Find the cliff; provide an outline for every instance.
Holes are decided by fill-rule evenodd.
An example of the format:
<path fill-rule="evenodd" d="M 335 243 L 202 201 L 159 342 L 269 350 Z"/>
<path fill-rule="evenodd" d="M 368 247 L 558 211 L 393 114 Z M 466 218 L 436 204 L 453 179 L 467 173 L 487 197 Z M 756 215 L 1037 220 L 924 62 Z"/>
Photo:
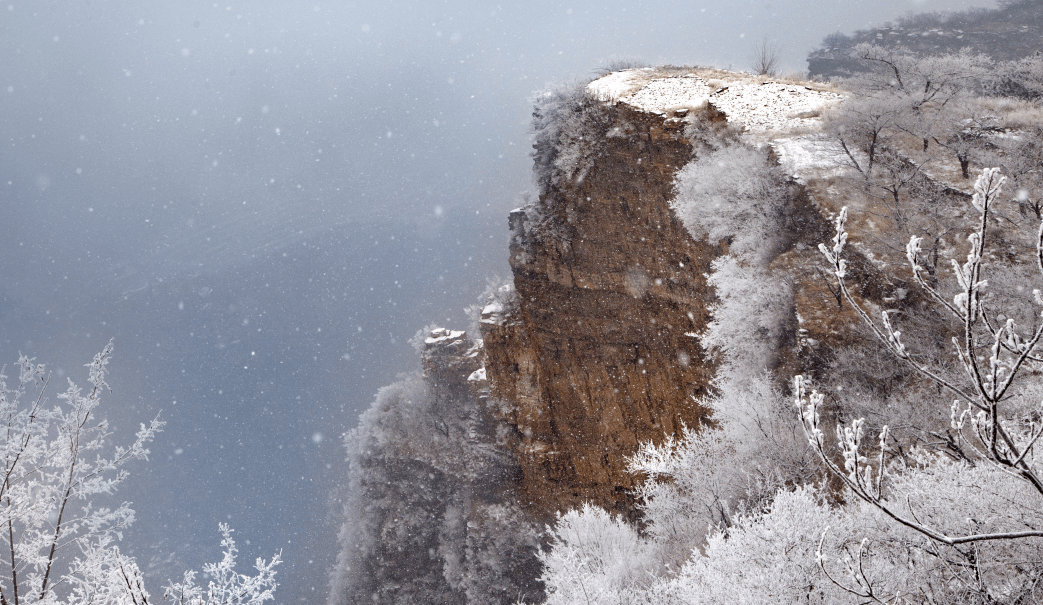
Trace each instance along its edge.
<path fill-rule="evenodd" d="M 822 271 L 818 244 L 832 237 L 831 216 L 837 209 L 837 150 L 819 133 L 821 112 L 843 96 L 829 87 L 705 69 L 661 68 L 617 71 L 578 89 L 545 94 L 536 103 L 534 157 L 539 199 L 509 214 L 511 285 L 495 293 L 481 310 L 477 334 L 438 329 L 423 342 L 423 374 L 385 388 L 348 439 L 351 486 L 331 604 L 433 602 L 507 603 L 540 601 L 538 548 L 554 515 L 589 502 L 636 522 L 640 517 L 634 489 L 643 478 L 626 471 L 627 461 L 644 442 L 657 444 L 717 421 L 704 403 L 716 393 L 722 361 L 702 348 L 701 339 L 723 305 L 713 283 L 717 259 L 734 254 L 735 241 L 700 235 L 678 215 L 679 175 L 684 167 L 711 160 L 722 147 L 750 149 L 760 172 L 769 173 L 780 210 L 760 246 L 772 252 L 759 261 L 780 289 L 773 319 L 755 330 L 771 351 L 763 366 L 749 368 L 751 375 L 774 369 L 776 377 L 815 371 L 830 363 L 834 350 L 859 348 L 862 336 L 851 308 L 840 306 Z M 885 263 L 854 250 L 850 268 L 858 284 L 876 284 L 855 293 L 870 303 L 903 296 L 909 286 L 899 278 L 876 279 Z"/>
<path fill-rule="evenodd" d="M 937 386 L 909 366 L 926 362 L 932 378 L 959 382 L 949 342 L 964 324 L 942 314 L 912 278 L 911 261 L 943 302 L 955 294 L 942 272 L 962 258 L 980 225 L 969 199 L 971 162 L 1007 165 L 1018 212 L 999 211 L 988 264 L 995 277 L 982 302 L 999 322 L 1008 317 L 993 309 L 1030 308 L 1023 255 L 1035 254 L 1039 180 L 1039 107 L 973 84 L 954 92 L 968 97 L 964 103 L 939 103 L 924 121 L 923 106 L 881 72 L 879 85 L 843 91 L 829 84 L 763 78 L 709 69 L 663 67 L 615 71 L 582 86 L 541 93 L 534 109 L 534 172 L 539 198 L 509 215 L 511 283 L 488 296 L 470 334 L 438 328 L 422 341 L 423 372 L 383 389 L 347 440 L 351 479 L 331 603 L 533 603 L 555 599 L 589 572 L 628 595 L 658 574 L 665 580 L 705 546 L 707 524 L 732 528 L 734 505 L 741 501 L 760 513 L 779 495 L 815 483 L 819 499 L 838 497 L 817 456 L 793 408 L 792 378 L 799 374 L 826 398 L 819 410 L 825 425 L 863 417 L 870 433 L 890 423 L 886 452 L 905 458 L 912 447 L 935 442 L 941 455 L 961 456 L 948 409 L 922 405 L 938 397 Z M 582 554 L 588 533 L 655 550 L 629 577 Z M 823 259 L 841 216 L 846 216 L 844 264 L 831 268 Z M 909 90 L 932 90 L 931 60 L 906 74 Z M 895 362 L 874 319 L 882 316 L 898 357 L 915 350 L 915 364 Z M 1030 70 L 1010 80 L 1011 91 L 1037 90 L 1038 78 Z M 960 117 L 971 108 L 985 116 L 980 123 Z"/>
<path fill-rule="evenodd" d="M 510 213 L 510 258 L 517 301 L 508 311 L 497 305 L 488 308 L 481 321 L 486 373 L 493 398 L 509 402 L 503 417 L 516 436 L 511 443 L 522 472 L 519 494 L 522 504 L 539 518 L 589 501 L 633 518 L 635 476 L 625 471 L 626 459 L 643 442 L 656 442 L 712 420 L 698 402 L 710 392 L 715 362 L 703 351 L 696 336 L 705 330 L 716 295 L 707 282 L 710 265 L 728 243 L 695 240 L 672 209 L 676 173 L 695 156 L 690 129 L 735 125 L 763 141 L 782 131 L 813 127 L 815 111 L 839 98 L 837 94 L 792 83 L 780 83 L 712 70 L 635 70 L 618 72 L 592 82 L 572 107 L 554 107 L 556 121 L 580 116 L 579 137 L 558 128 L 536 143 L 537 173 L 544 173 L 539 201 Z M 800 228 L 817 238 L 829 229 L 801 191 L 793 191 L 808 212 Z M 579 157 L 580 167 L 560 161 Z M 567 147 L 581 146 L 582 154 Z"/>
<path fill-rule="evenodd" d="M 607 139 L 584 180 L 552 184 L 535 207 L 512 212 L 510 258 L 519 303 L 513 312 L 497 318 L 489 317 L 481 324 L 492 396 L 513 403 L 505 419 L 518 432 L 517 453 L 523 472 L 522 491 L 526 504 L 541 512 L 563 511 L 591 500 L 616 511 L 630 513 L 633 477 L 625 472 L 625 454 L 635 452 L 639 443 L 678 433 L 682 425 L 695 426 L 705 421 L 706 412 L 694 402 L 707 392 L 713 366 L 692 335 L 704 326 L 713 294 L 705 282 L 710 263 L 721 251 L 711 243 L 694 241 L 669 208 L 674 174 L 692 157 L 692 147 L 683 137 L 683 124 L 622 105 L 600 107 L 605 128 L 627 133 Z"/>

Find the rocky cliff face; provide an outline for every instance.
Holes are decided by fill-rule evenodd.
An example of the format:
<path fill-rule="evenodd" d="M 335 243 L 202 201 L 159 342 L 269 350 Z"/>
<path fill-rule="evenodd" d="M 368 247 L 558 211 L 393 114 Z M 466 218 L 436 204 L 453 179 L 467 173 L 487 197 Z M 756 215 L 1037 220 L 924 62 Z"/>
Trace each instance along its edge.
<path fill-rule="evenodd" d="M 627 459 L 645 442 L 657 443 L 714 420 L 699 401 L 711 393 L 716 366 L 698 340 L 712 318 L 716 295 L 709 282 L 713 261 L 728 251 L 729 241 L 711 242 L 694 238 L 672 209 L 677 172 L 705 150 L 700 146 L 729 129 L 745 129 L 747 142 L 772 145 L 789 172 L 806 183 L 818 140 L 812 136 L 780 138 L 778 133 L 813 129 L 817 110 L 839 95 L 799 84 L 762 81 L 749 76 L 709 70 L 661 69 L 616 72 L 581 89 L 553 95 L 537 106 L 535 155 L 539 200 L 510 214 L 512 286 L 492 297 L 480 315 L 480 335 L 437 329 L 424 343 L 423 374 L 384 388 L 348 439 L 352 502 L 348 503 L 331 603 L 469 602 L 490 603 L 539 602 L 539 530 L 558 513 L 588 502 L 637 520 L 633 489 L 641 478 L 626 472 Z M 813 319 L 793 328 L 780 358 L 789 373 L 815 360 L 816 343 L 853 337 L 829 328 L 836 304 L 814 267 L 817 243 L 830 237 L 828 220 L 808 189 L 794 181 L 786 186 L 791 203 L 789 250 L 778 255 L 771 269 L 799 281 L 795 317 Z"/>
<path fill-rule="evenodd" d="M 669 208 L 674 175 L 692 156 L 691 146 L 683 136 L 683 124 L 622 105 L 600 107 L 603 128 L 618 134 L 605 140 L 584 179 L 550 185 L 536 206 L 511 213 L 511 259 L 518 306 L 505 316 L 484 318 L 482 333 L 493 397 L 512 402 L 504 420 L 517 430 L 516 452 L 523 471 L 522 500 L 537 512 L 563 511 L 591 500 L 615 511 L 631 513 L 633 477 L 625 472 L 625 458 L 643 442 L 677 434 L 682 424 L 697 425 L 705 420 L 705 412 L 694 401 L 707 391 L 713 368 L 693 335 L 704 327 L 713 294 L 705 282 L 710 263 L 720 252 L 713 244 L 694 241 Z"/>
<path fill-rule="evenodd" d="M 553 108 L 561 125 L 536 142 L 537 174 L 543 173 L 541 197 L 535 204 L 512 212 L 510 257 L 517 299 L 511 308 L 491 307 L 482 320 L 486 372 L 494 399 L 505 401 L 503 419 L 514 431 L 513 449 L 523 473 L 518 500 L 539 518 L 590 501 L 633 518 L 634 508 L 631 492 L 637 478 L 625 471 L 626 459 L 643 442 L 657 442 L 708 421 L 708 412 L 697 403 L 710 389 L 715 367 L 695 336 L 705 329 L 715 297 L 707 282 L 711 262 L 721 254 L 723 242 L 696 241 L 671 210 L 676 172 L 694 157 L 691 129 L 708 131 L 733 122 L 766 140 L 776 131 L 812 125 L 809 115 L 840 96 L 799 85 L 768 82 L 724 72 L 684 70 L 633 70 L 614 73 L 590 84 L 575 105 Z M 799 228 L 819 236 L 825 224 L 802 191 L 795 191 L 807 211 Z"/>

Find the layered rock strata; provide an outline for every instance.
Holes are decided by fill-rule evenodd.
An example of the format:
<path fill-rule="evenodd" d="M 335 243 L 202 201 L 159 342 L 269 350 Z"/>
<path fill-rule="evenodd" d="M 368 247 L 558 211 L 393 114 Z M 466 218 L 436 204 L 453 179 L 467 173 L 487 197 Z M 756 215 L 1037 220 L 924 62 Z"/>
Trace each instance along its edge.
<path fill-rule="evenodd" d="M 706 325 L 713 294 L 705 282 L 710 263 L 720 252 L 713 244 L 694 241 L 669 208 L 674 175 L 693 155 L 682 134 L 683 124 L 622 105 L 602 108 L 608 129 L 627 134 L 608 138 L 583 180 L 551 185 L 536 206 L 512 212 L 510 258 L 517 295 L 517 308 L 501 317 L 488 316 L 481 324 L 493 397 L 512 403 L 504 419 L 517 431 L 518 457 L 523 470 L 522 501 L 538 512 L 566 510 L 589 500 L 630 515 L 634 477 L 625 471 L 626 459 L 643 441 L 656 441 L 704 421 L 706 413 L 695 401 L 706 393 L 713 370 L 694 335 Z"/>

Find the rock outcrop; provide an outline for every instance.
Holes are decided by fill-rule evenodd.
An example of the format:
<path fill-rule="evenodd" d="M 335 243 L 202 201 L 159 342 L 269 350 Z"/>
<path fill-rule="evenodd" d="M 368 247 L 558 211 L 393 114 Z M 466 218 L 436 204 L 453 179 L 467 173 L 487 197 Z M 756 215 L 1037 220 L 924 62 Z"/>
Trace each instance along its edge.
<path fill-rule="evenodd" d="M 774 460 L 789 475 L 773 475 L 764 482 L 775 487 L 803 482 L 816 471 L 802 459 L 806 441 L 793 418 L 786 388 L 796 373 L 815 381 L 833 399 L 824 416 L 860 413 L 865 400 L 893 409 L 918 405 L 916 376 L 882 352 L 850 302 L 877 316 L 884 308 L 914 330 L 906 338 L 925 356 L 941 356 L 957 323 L 945 324 L 910 281 L 902 221 L 934 237 L 926 271 L 932 276 L 960 249 L 968 231 L 966 195 L 940 160 L 916 177 L 917 199 L 927 202 L 916 217 L 889 215 L 850 166 L 853 156 L 820 126 L 821 113 L 844 97 L 829 85 L 767 79 L 715 70 L 658 67 L 614 72 L 579 89 L 547 93 L 534 110 L 537 201 L 509 214 L 511 284 L 495 292 L 480 313 L 477 335 L 437 328 L 423 343 L 423 372 L 383 389 L 348 439 L 352 486 L 332 604 L 378 602 L 540 603 L 541 550 L 554 514 L 589 503 L 640 523 L 634 488 L 645 478 L 627 472 L 628 459 L 644 443 L 660 444 L 691 427 L 722 426 L 716 445 L 746 449 L 746 460 Z M 844 299 L 817 246 L 834 237 L 834 221 L 843 206 L 850 206 Z M 899 137 L 893 140 L 895 166 L 914 162 Z M 747 496 L 736 493 L 711 493 L 714 503 Z M 911 395 L 887 399 L 900 382 Z M 718 360 L 701 347 L 704 341 L 723 352 Z M 745 461 L 725 468 L 751 469 Z M 682 543 L 686 554 L 698 538 Z M 1011 238 L 1009 257 L 1020 243 Z"/>
<path fill-rule="evenodd" d="M 494 294 L 480 314 L 480 335 L 437 329 L 424 342 L 423 373 L 385 388 L 349 438 L 353 498 L 341 536 L 342 550 L 331 603 L 413 602 L 422 595 L 429 602 L 511 603 L 541 600 L 539 549 L 542 528 L 559 513 L 589 502 L 639 522 L 634 489 L 643 478 L 627 472 L 627 460 L 643 444 L 680 436 L 684 427 L 699 427 L 716 422 L 703 403 L 713 392 L 717 361 L 699 344 L 719 301 L 709 278 L 733 241 L 701 241 L 682 223 L 674 209 L 677 173 L 696 158 L 709 158 L 726 142 L 771 148 L 757 157 L 780 166 L 785 210 L 774 229 L 787 232 L 771 245 L 762 269 L 792 292 L 773 346 L 771 369 L 776 377 L 817 373 L 842 349 L 861 356 L 863 336 L 851 305 L 839 305 L 816 245 L 831 238 L 841 152 L 819 129 L 820 112 L 843 97 L 829 86 L 770 80 L 715 70 L 660 68 L 614 72 L 578 90 L 552 93 L 536 107 L 535 167 L 540 198 L 509 215 L 512 284 Z M 852 245 L 848 259 L 853 293 L 870 307 L 889 300 L 918 304 L 888 259 Z M 871 218 L 851 218 L 849 230 L 873 229 Z"/>
<path fill-rule="evenodd" d="M 634 517 L 632 489 L 639 478 L 626 472 L 626 460 L 641 443 L 678 435 L 683 425 L 697 426 L 710 420 L 698 401 L 709 392 L 715 367 L 696 337 L 708 323 L 715 292 L 706 284 L 711 262 L 723 252 L 718 242 L 695 241 L 671 209 L 676 172 L 693 158 L 693 147 L 684 130 L 701 121 L 738 124 L 763 137 L 781 130 L 807 128 L 822 107 L 840 98 L 838 94 L 791 83 L 777 83 L 714 70 L 632 70 L 612 74 L 589 84 L 585 92 L 593 101 L 578 113 L 585 127 L 578 138 L 556 131 L 557 139 L 537 142 L 537 158 L 582 158 L 583 167 L 566 166 L 545 181 L 537 204 L 510 213 L 510 258 L 517 300 L 508 310 L 499 305 L 487 311 L 481 324 L 485 350 L 485 371 L 493 398 L 506 402 L 503 419 L 514 431 L 514 453 L 523 471 L 518 500 L 539 518 L 589 502 Z M 539 145 L 581 146 L 582 153 L 559 149 L 550 154 Z"/>
<path fill-rule="evenodd" d="M 627 133 L 607 139 L 583 181 L 550 185 L 537 206 L 511 213 L 511 260 L 518 302 L 514 311 L 482 323 L 492 396 L 512 404 L 505 419 L 517 432 L 517 455 L 523 469 L 522 500 L 537 512 L 550 513 L 593 501 L 615 511 L 631 513 L 633 477 L 625 472 L 626 457 L 644 441 L 654 441 L 705 421 L 705 412 L 694 402 L 707 391 L 713 368 L 694 336 L 706 323 L 713 294 L 705 282 L 710 263 L 721 251 L 710 243 L 694 241 L 669 208 L 674 174 L 691 158 L 692 149 L 683 136 L 683 124 L 622 105 L 602 108 L 607 127 Z"/>

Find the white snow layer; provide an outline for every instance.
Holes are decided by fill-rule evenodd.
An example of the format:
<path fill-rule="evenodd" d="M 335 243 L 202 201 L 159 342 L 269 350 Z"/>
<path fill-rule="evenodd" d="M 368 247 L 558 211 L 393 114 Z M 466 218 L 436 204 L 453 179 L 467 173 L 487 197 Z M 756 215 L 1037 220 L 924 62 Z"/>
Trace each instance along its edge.
<path fill-rule="evenodd" d="M 502 313 L 504 309 L 502 304 L 499 302 L 494 300 L 488 304 L 482 309 L 481 314 L 483 317 L 486 316 Z"/>
<path fill-rule="evenodd" d="M 640 89 L 642 72 L 649 72 L 650 68 L 616 71 L 591 82 L 586 86 L 589 93 L 600 101 L 605 102 L 615 102 L 626 96 Z"/>
<path fill-rule="evenodd" d="M 693 75 L 652 79 L 647 79 L 652 68 L 644 68 L 614 72 L 587 84 L 587 91 L 600 101 L 613 103 L 622 102 L 648 112 L 662 114 L 667 110 L 679 108 L 697 107 L 705 103 L 712 89 L 701 79 Z"/>
<path fill-rule="evenodd" d="M 842 95 L 813 89 L 805 86 L 769 82 L 762 83 L 734 84 L 711 95 L 710 101 L 727 116 L 730 121 L 742 123 L 748 131 L 775 131 L 810 126 L 825 107 L 842 99 Z"/>
<path fill-rule="evenodd" d="M 441 328 L 439 328 L 432 331 L 430 336 L 425 339 L 425 345 L 432 345 L 446 343 L 461 339 L 465 336 L 465 331 L 452 331 Z"/>
<path fill-rule="evenodd" d="M 786 138 L 775 139 L 771 144 L 779 160 L 779 164 L 787 174 L 791 175 L 798 181 L 805 184 L 810 177 L 832 175 L 849 169 L 849 165 L 842 149 L 837 142 L 821 134 L 815 134 Z"/>
<path fill-rule="evenodd" d="M 698 108 L 708 101 L 724 113 L 731 122 L 743 125 L 748 132 L 760 132 L 786 130 L 808 126 L 814 123 L 821 109 L 842 99 L 842 95 L 799 85 L 756 81 L 731 81 L 728 86 L 714 91 L 708 83 L 696 74 L 649 79 L 651 69 L 635 69 L 615 72 L 591 82 L 587 87 L 588 92 L 603 102 L 622 102 L 642 110 L 662 115 L 669 111 L 687 108 Z"/>
<path fill-rule="evenodd" d="M 699 78 L 695 77 L 654 79 L 636 92 L 626 97 L 623 101 L 630 105 L 657 113 L 682 108 L 696 108 L 702 106 L 710 96 L 711 88 Z"/>

